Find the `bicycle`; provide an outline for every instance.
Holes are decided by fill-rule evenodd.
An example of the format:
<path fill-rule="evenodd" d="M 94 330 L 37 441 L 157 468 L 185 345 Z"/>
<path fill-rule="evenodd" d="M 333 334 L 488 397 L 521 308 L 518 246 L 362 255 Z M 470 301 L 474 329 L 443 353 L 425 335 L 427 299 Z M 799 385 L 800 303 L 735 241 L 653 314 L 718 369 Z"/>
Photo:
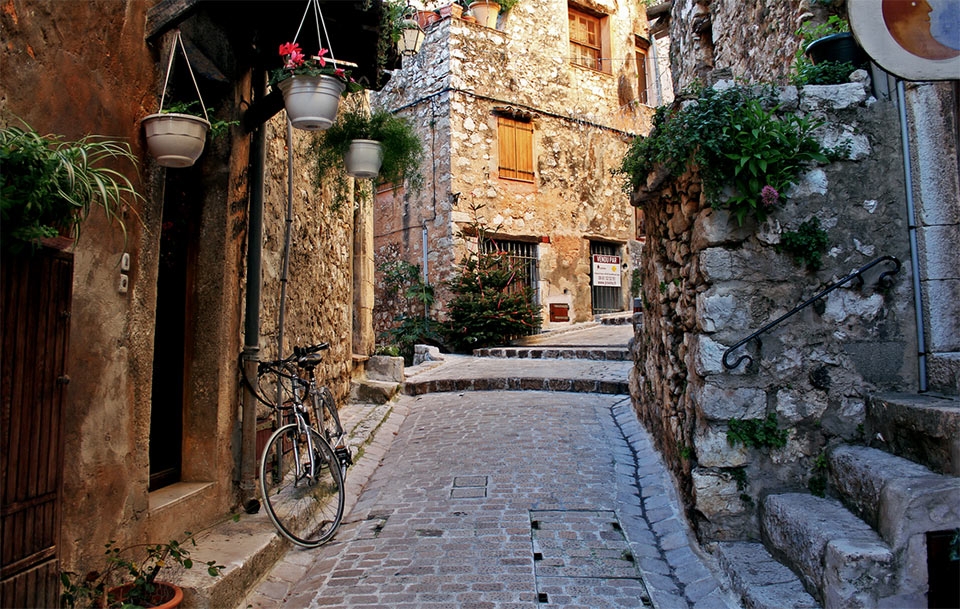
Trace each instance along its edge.
<path fill-rule="evenodd" d="M 310 548 L 323 544 L 333 536 L 341 521 L 344 507 L 344 481 L 346 470 L 352 460 L 332 395 L 327 388 L 317 386 L 314 370 L 321 360 L 320 352 L 329 348 L 328 343 L 295 349 L 293 355 L 284 359 L 259 363 L 258 368 L 258 399 L 272 407 L 277 414 L 279 426 L 270 437 L 261 455 L 259 475 L 262 496 L 270 519 L 282 535 L 297 545 Z M 263 396 L 271 382 L 275 382 L 277 401 L 267 401 Z"/>

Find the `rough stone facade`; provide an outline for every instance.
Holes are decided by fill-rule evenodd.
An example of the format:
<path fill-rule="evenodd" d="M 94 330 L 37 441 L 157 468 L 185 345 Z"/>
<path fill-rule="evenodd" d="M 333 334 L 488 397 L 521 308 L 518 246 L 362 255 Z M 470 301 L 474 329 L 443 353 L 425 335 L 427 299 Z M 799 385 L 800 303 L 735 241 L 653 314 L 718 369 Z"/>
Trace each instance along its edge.
<path fill-rule="evenodd" d="M 145 31 L 150 2 L 116 0 L 81 2 L 3 0 L 0 6 L 4 42 L 0 54 L 0 124 L 18 126 L 21 118 L 42 134 L 58 134 L 72 140 L 93 133 L 127 141 L 140 159 L 140 174 L 121 166 L 145 198 L 125 214 L 127 238 L 95 208 L 84 223 L 75 257 L 64 450 L 64 516 L 61 525 L 60 568 L 79 572 L 102 567 L 103 545 L 112 538 L 122 546 L 146 541 L 159 542 L 212 525 L 237 507 L 240 455 L 240 385 L 237 360 L 243 346 L 243 314 L 251 136 L 236 128 L 223 139 L 209 140 L 201 160 L 190 169 L 161 169 L 146 153 L 139 119 L 157 111 L 172 34 L 167 33 L 148 43 Z M 288 354 L 291 345 L 328 341 L 333 345 L 319 374 L 339 398 L 347 395 L 353 363 L 353 305 L 360 280 L 354 271 L 355 211 L 349 203 L 340 211 L 331 210 L 329 193 L 314 189 L 311 165 L 304 152 L 310 135 L 295 133 L 293 241 L 288 290 L 284 348 Z M 163 206 L 180 187 L 188 194 L 191 222 L 195 222 L 190 283 L 184 307 L 185 343 L 183 356 L 162 359 L 155 373 L 155 328 L 159 304 L 158 269 L 164 229 Z M 261 358 L 275 356 L 287 183 L 286 119 L 282 111 L 267 124 Z M 170 404 L 152 403 L 152 388 L 178 368 L 184 375 L 182 481 L 149 493 L 150 443 L 162 444 L 162 438 L 150 438 L 151 412 L 160 409 L 171 416 L 179 414 Z M 238 119 L 253 97 L 251 73 L 240 71 L 223 83 L 199 79 L 205 99 L 217 118 Z M 184 35 L 212 45 L 202 49 L 228 66 L 235 66 L 229 46 L 203 18 L 203 9 L 179 25 Z M 118 293 L 120 255 L 130 253 L 129 291 Z"/>
<path fill-rule="evenodd" d="M 615 246 L 626 263 L 635 244 L 633 211 L 610 170 L 617 166 L 632 136 L 648 131 L 652 108 L 636 104 L 635 35 L 646 36 L 646 17 L 635 5 L 604 0 L 569 4 L 603 16 L 607 33 L 604 54 L 610 58 L 610 73 L 573 66 L 569 61 L 568 2 L 561 0 L 519 3 L 508 13 L 500 15 L 498 30 L 447 17 L 430 26 L 420 54 L 404 60 L 404 66 L 373 101 L 411 119 L 417 125 L 426 148 L 424 191 L 379 194 L 374 212 L 377 264 L 397 256 L 413 264 L 426 264 L 429 282 L 438 288 L 439 303 L 448 298 L 443 284 L 469 245 L 457 236 L 473 219 L 470 205 L 482 205 L 481 218 L 503 238 L 534 244 L 539 265 L 539 298 L 547 321 L 549 304 L 568 304 L 571 322 L 592 319 L 590 240 Z M 532 183 L 502 178 L 498 171 L 498 112 L 528 118 L 532 122 L 535 177 Z M 382 331 L 395 314 L 378 301 L 377 328 Z M 620 308 L 628 307 L 629 274 L 625 267 Z"/>
<path fill-rule="evenodd" d="M 634 201 L 646 210 L 647 243 L 643 263 L 643 325 L 638 329 L 636 365 L 631 381 L 637 409 L 676 476 L 690 516 L 703 540 L 757 538 L 757 501 L 771 491 L 805 490 L 816 471 L 817 459 L 834 444 L 862 439 L 866 397 L 871 391 L 900 389 L 916 383 L 916 351 L 902 172 L 890 170 L 899 166 L 899 136 L 894 103 L 873 100 L 862 81 L 844 85 L 781 89 L 781 109 L 822 119 L 816 136 L 826 147 L 849 143 L 850 159 L 810 168 L 788 194 L 789 198 L 762 226 L 750 218 L 740 227 L 727 211 L 712 209 L 705 201 L 696 169 L 657 188 L 636 192 Z M 884 254 L 906 262 L 888 289 L 876 286 L 879 272 L 893 267 L 886 262 L 865 274 L 862 289 L 854 282 L 832 292 L 820 301 L 730 355 L 728 362 L 747 354 L 753 359 L 729 370 L 722 365 L 724 350 L 859 267 Z M 805 270 L 777 248 L 782 234 L 814 216 L 827 232 L 830 245 L 820 271 Z M 784 448 L 749 448 L 727 441 L 731 419 L 763 419 L 771 413 L 788 438 Z"/>

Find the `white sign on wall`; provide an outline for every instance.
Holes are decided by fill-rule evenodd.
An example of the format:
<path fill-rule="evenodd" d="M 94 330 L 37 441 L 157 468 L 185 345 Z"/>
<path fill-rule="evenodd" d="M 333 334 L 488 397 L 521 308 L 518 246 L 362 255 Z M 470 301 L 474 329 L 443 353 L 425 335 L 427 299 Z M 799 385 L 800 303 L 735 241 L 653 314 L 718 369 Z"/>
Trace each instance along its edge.
<path fill-rule="evenodd" d="M 612 287 L 621 287 L 621 260 L 620 256 L 610 255 L 594 254 L 592 257 L 592 266 L 593 286 Z"/>

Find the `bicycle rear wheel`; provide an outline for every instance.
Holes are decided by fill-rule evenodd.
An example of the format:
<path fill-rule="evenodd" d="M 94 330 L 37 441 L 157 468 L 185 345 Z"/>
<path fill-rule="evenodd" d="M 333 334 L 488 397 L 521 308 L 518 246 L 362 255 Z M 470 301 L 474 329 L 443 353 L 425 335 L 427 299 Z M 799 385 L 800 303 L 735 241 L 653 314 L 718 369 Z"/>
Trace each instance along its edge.
<path fill-rule="evenodd" d="M 261 457 L 260 470 L 260 486 L 268 515 L 281 534 L 296 544 L 305 547 L 316 547 L 331 539 L 342 519 L 344 507 L 343 478 L 337 457 L 322 436 L 310 427 L 306 432 L 298 430 L 298 424 L 292 423 L 281 427 L 272 434 Z M 310 458 L 311 445 L 314 457 Z"/>

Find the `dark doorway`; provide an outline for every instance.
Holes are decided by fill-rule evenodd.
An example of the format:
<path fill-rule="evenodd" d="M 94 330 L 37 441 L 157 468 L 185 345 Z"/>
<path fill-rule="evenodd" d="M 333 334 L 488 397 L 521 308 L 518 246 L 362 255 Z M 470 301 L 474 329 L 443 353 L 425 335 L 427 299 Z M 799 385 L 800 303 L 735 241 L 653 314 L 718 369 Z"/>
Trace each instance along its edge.
<path fill-rule="evenodd" d="M 165 187 L 157 285 L 157 295 L 149 456 L 150 462 L 150 491 L 156 490 L 181 480 L 183 424 L 185 401 L 185 379 L 190 360 L 188 332 L 192 298 L 201 203 L 202 199 L 200 188 L 202 179 L 197 167 L 168 172 Z"/>

